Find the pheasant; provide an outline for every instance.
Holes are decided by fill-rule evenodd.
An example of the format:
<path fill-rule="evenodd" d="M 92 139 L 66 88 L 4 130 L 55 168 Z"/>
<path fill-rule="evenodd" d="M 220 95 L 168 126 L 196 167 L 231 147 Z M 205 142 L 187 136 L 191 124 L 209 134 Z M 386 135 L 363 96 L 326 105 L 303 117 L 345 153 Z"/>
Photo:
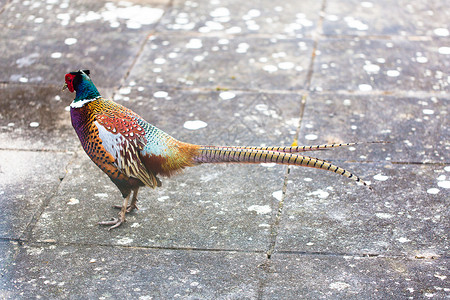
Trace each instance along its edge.
<path fill-rule="evenodd" d="M 109 230 L 116 228 L 125 222 L 126 213 L 137 208 L 137 195 L 140 187 L 146 186 L 155 188 L 162 185 L 157 175 L 170 176 L 185 168 L 205 163 L 272 163 L 303 166 L 331 171 L 361 183 L 371 189 L 369 185 L 357 176 L 341 168 L 321 159 L 301 155 L 297 152 L 327 149 L 342 146 L 356 145 L 356 143 L 322 145 L 312 146 L 270 147 L 220 146 L 205 146 L 192 144 L 179 141 L 147 122 L 136 113 L 121 105 L 102 97 L 91 79 L 89 70 L 79 70 L 65 75 L 65 83 L 63 90 L 67 87 L 70 92 L 76 92 L 75 98 L 70 105 L 70 111 L 72 124 L 86 153 L 101 170 L 106 173 L 120 191 L 124 199 L 120 207 L 119 217 L 98 224 L 110 226 Z"/>

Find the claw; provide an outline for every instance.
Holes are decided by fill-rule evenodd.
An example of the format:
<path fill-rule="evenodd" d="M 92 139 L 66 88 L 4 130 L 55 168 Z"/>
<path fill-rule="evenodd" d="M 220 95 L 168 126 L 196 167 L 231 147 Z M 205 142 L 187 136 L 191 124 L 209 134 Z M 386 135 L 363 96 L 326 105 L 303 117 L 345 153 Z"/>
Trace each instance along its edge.
<path fill-rule="evenodd" d="M 63 91 L 68 88 L 68 86 L 66 82 L 62 88 L 62 92 Z"/>
<path fill-rule="evenodd" d="M 107 229 L 110 230 L 118 227 L 123 223 L 125 222 L 118 218 L 111 218 L 111 220 L 109 221 L 104 221 L 98 222 L 99 225 L 112 226 Z"/>

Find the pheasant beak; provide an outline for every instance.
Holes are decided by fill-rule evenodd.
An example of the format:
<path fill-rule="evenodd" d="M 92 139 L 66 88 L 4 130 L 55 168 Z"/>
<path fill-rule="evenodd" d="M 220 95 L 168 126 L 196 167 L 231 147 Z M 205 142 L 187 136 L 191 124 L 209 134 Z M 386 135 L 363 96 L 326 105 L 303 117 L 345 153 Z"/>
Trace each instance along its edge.
<path fill-rule="evenodd" d="M 68 87 L 67 83 L 66 82 L 62 88 L 62 91 L 66 90 Z"/>

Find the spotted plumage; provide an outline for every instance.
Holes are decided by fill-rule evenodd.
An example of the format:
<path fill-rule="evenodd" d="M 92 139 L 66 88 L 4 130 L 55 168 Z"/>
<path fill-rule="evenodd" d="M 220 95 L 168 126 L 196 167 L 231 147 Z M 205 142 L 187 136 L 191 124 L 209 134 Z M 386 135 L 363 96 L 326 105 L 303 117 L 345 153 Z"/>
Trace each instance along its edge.
<path fill-rule="evenodd" d="M 251 163 L 274 162 L 280 164 L 296 165 L 322 169 L 334 172 L 359 182 L 367 186 L 359 177 L 343 169 L 323 160 L 298 154 L 298 152 L 305 151 L 321 150 L 335 147 L 356 145 L 356 143 L 290 147 L 199 146 L 179 141 L 146 121 L 128 108 L 102 97 L 91 80 L 89 70 L 81 70 L 65 74 L 65 86 L 72 92 L 76 92 L 75 98 L 71 104 L 71 114 L 72 124 L 86 153 L 97 166 L 108 175 L 114 184 L 118 187 L 124 198 L 119 217 L 99 224 L 111 225 L 110 229 L 120 226 L 125 220 L 126 213 L 136 208 L 137 194 L 139 188 L 146 185 L 153 188 L 161 185 L 158 175 L 169 176 L 187 167 L 205 163 Z M 132 193 L 131 205 L 127 204 Z"/>

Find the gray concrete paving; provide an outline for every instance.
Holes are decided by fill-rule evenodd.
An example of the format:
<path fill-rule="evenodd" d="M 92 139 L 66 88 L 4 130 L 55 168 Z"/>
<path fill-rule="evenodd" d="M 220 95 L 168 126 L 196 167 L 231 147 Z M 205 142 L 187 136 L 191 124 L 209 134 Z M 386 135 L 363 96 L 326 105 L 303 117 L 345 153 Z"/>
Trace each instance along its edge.
<path fill-rule="evenodd" d="M 30 1 L 0 1 L 1 48 L 0 79 L 0 253 L 0 299 L 300 299 L 450 299 L 449 246 L 449 196 L 450 178 L 448 102 L 450 98 L 450 10 L 445 1 L 312 1 L 252 1 L 212 0 L 70 1 L 62 0 Z M 238 145 L 289 145 L 296 139 L 302 144 L 362 141 L 391 141 L 387 144 L 368 144 L 314 153 L 356 173 L 374 185 L 375 193 L 335 174 L 313 169 L 267 165 L 206 165 L 189 169 L 174 178 L 162 178 L 163 186 L 157 190 L 143 189 L 139 198 L 139 210 L 130 214 L 125 224 L 112 232 L 95 224 L 116 215 L 112 205 L 122 203 L 119 191 L 85 155 L 71 126 L 68 106 L 74 96 L 61 90 L 65 72 L 88 67 L 101 93 L 130 108 L 155 125 L 183 141 L 201 144 Z M 208 126 L 193 130 L 188 129 L 185 122 L 200 120 Z"/>

